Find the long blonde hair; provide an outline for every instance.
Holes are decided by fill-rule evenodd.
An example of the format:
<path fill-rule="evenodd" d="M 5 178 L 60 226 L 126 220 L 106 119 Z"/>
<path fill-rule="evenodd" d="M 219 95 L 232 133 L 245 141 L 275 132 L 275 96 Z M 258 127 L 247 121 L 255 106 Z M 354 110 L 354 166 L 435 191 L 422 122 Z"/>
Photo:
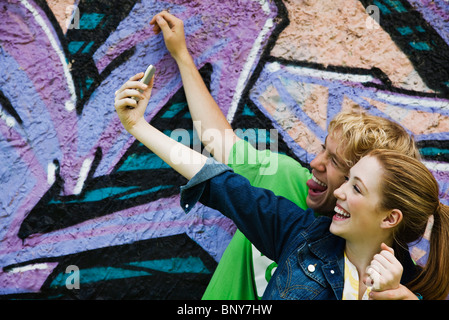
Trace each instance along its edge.
<path fill-rule="evenodd" d="M 403 218 L 393 235 L 396 244 L 403 247 L 422 238 L 426 229 L 428 220 L 432 215 L 434 220 L 430 237 L 430 248 L 427 262 L 417 277 L 406 286 L 412 291 L 419 293 L 426 299 L 433 300 L 447 298 L 449 291 L 449 208 L 439 202 L 439 187 L 437 181 L 425 165 L 413 157 L 389 150 L 373 150 L 367 155 L 377 158 L 383 169 L 380 189 L 382 193 L 380 207 L 387 210 L 398 209 L 402 211 Z"/>
<path fill-rule="evenodd" d="M 365 113 L 341 112 L 334 117 L 329 124 L 328 131 L 329 135 L 337 134 L 339 144 L 337 148 L 337 152 L 343 158 L 348 169 L 355 165 L 367 152 L 376 149 L 385 149 L 394 150 L 420 160 L 420 154 L 413 137 L 399 124 L 386 118 L 376 116 Z"/>

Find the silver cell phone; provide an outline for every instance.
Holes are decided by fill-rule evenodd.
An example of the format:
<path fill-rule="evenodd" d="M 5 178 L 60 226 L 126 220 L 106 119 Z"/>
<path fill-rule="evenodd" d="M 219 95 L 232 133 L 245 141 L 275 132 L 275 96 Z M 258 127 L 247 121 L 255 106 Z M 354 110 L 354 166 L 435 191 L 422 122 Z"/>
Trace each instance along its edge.
<path fill-rule="evenodd" d="M 149 83 L 153 76 L 156 70 L 154 66 L 153 65 L 149 65 L 145 72 L 143 78 L 139 81 L 147 85 Z M 135 97 L 132 98 L 136 100 L 137 101 L 139 101 L 139 98 Z M 138 89 L 139 92 L 143 92 L 142 90 Z"/>

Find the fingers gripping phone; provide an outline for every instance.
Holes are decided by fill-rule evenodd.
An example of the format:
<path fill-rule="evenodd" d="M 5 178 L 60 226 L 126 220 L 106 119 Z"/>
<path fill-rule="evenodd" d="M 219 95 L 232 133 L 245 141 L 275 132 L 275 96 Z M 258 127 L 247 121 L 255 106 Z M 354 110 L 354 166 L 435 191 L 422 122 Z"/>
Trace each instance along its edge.
<path fill-rule="evenodd" d="M 139 81 L 147 85 L 150 81 L 152 78 L 154 74 L 156 69 L 155 68 L 153 65 L 149 65 L 145 72 L 143 78 Z M 139 98 L 135 97 L 133 97 L 134 100 L 139 101 Z M 143 92 L 142 90 L 138 89 L 139 92 Z"/>

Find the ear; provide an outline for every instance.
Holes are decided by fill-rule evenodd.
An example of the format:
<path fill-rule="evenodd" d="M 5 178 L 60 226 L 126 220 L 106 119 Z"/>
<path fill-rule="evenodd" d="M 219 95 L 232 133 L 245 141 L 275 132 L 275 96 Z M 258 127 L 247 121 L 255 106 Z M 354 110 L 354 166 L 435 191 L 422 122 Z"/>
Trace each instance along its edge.
<path fill-rule="evenodd" d="M 394 209 L 390 211 L 389 211 L 382 221 L 381 223 L 381 227 L 384 228 L 391 228 L 395 227 L 402 221 L 403 215 L 400 209 Z"/>

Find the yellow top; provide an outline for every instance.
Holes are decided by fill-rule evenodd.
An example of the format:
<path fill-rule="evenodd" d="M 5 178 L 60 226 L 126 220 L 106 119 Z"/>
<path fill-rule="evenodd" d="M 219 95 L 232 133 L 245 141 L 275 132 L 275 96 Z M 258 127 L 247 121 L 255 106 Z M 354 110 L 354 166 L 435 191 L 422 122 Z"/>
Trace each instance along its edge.
<path fill-rule="evenodd" d="M 344 255 L 345 259 L 344 285 L 343 294 L 343 300 L 358 300 L 359 286 L 359 276 L 356 267 L 350 262 L 345 253 Z M 362 300 L 368 300 L 370 291 L 371 291 L 371 287 L 367 287 L 367 289 L 363 295 Z"/>

